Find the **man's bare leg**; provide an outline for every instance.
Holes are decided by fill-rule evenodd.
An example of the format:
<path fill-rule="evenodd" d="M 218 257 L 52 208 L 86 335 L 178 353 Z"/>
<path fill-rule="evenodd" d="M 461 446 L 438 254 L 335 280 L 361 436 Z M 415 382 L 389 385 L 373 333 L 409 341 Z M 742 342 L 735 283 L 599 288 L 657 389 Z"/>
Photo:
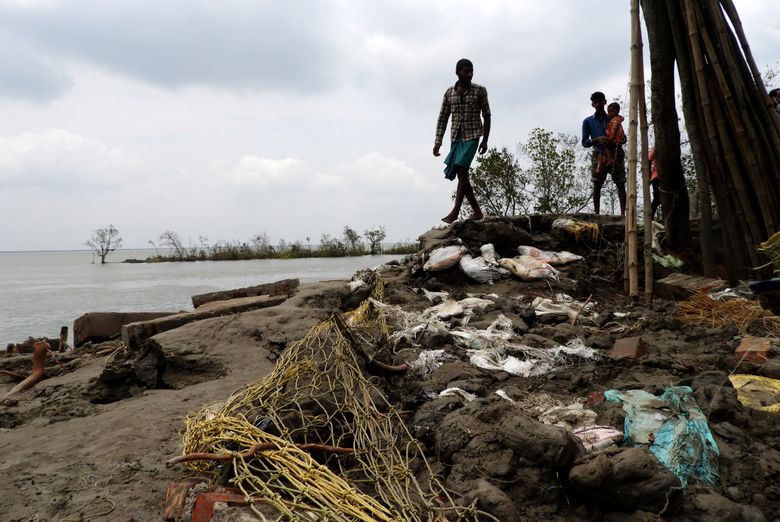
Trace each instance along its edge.
<path fill-rule="evenodd" d="M 600 203 L 601 193 L 603 182 L 595 180 L 593 182 L 593 197 L 594 211 L 596 215 L 600 214 Z"/>
<path fill-rule="evenodd" d="M 620 203 L 621 215 L 625 215 L 626 207 L 626 197 L 627 199 L 625 183 L 616 183 L 616 186 L 618 194 L 619 201 Z"/>
<path fill-rule="evenodd" d="M 453 166 L 458 176 L 458 183 L 454 206 L 451 212 L 446 216 L 441 219 L 446 223 L 451 224 L 458 218 L 464 197 L 465 191 L 464 179 L 462 175 L 463 168 L 459 166 Z M 467 176 L 465 181 L 468 181 Z"/>
<path fill-rule="evenodd" d="M 468 171 L 465 171 L 459 175 L 464 182 L 464 192 L 465 196 L 472 208 L 472 214 L 469 219 L 476 220 L 483 219 L 484 216 L 480 208 L 474 193 L 473 188 L 470 182 Z"/>

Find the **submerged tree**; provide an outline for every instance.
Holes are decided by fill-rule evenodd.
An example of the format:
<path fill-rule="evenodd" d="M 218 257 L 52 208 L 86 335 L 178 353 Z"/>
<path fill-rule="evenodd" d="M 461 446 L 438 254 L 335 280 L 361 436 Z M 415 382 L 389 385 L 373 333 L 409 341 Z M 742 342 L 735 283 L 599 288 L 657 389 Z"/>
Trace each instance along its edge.
<path fill-rule="evenodd" d="M 166 246 L 175 251 L 176 257 L 181 261 L 187 258 L 187 252 L 178 233 L 174 231 L 167 230 L 160 234 L 159 242 L 162 246 Z"/>
<path fill-rule="evenodd" d="M 361 246 L 360 241 L 361 237 L 359 233 L 347 225 L 344 229 L 343 235 L 345 244 L 349 245 L 349 249 L 353 252 L 359 250 Z"/>
<path fill-rule="evenodd" d="M 91 238 L 85 243 L 92 251 L 96 255 L 100 257 L 102 265 L 106 263 L 105 259 L 109 252 L 116 250 L 121 245 L 122 239 L 119 235 L 119 230 L 112 224 L 107 227 L 95 230 Z"/>
<path fill-rule="evenodd" d="M 371 255 L 377 254 L 382 252 L 381 242 L 386 238 L 386 231 L 384 226 L 378 226 L 380 227 L 371 228 L 364 230 L 364 236 L 369 243 L 369 250 Z"/>

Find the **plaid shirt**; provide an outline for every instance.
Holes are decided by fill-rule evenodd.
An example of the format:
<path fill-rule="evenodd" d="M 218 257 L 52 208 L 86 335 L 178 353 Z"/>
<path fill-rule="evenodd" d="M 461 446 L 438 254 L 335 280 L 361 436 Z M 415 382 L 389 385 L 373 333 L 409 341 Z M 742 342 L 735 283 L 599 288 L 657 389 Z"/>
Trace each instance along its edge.
<path fill-rule="evenodd" d="M 447 89 L 444 95 L 436 129 L 435 144 L 441 146 L 450 114 L 452 114 L 451 141 L 455 141 L 460 130 L 460 139 L 466 141 L 479 138 L 483 133 L 483 126 L 480 114 L 486 117 L 491 116 L 486 87 L 472 83 L 468 89 L 462 94 L 458 94 L 456 86 L 452 86 Z"/>

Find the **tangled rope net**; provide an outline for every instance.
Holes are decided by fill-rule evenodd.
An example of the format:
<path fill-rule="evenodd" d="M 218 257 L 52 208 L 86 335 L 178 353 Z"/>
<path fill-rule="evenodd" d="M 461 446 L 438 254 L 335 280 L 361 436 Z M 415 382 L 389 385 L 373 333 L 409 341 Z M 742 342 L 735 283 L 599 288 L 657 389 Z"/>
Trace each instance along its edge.
<path fill-rule="evenodd" d="M 476 518 L 473 510 L 457 506 L 428 466 L 421 448 L 408 431 L 402 419 L 374 382 L 377 377 L 367 377 L 362 367 L 383 353 L 389 327 L 367 298 L 356 310 L 341 316 L 337 314 L 313 327 L 304 338 L 287 348 L 269 375 L 231 395 L 224 404 L 208 406 L 185 419 L 182 460 L 193 470 L 217 477 L 222 473 L 220 460 L 230 455 L 233 483 L 254 503 L 271 504 L 285 519 L 306 520 L 422 521 L 447 520 L 448 513 L 461 518 Z M 372 299 L 382 301 L 383 282 L 374 274 Z M 223 456 L 219 459 L 187 459 L 197 453 Z M 416 479 L 413 466 L 427 478 L 424 484 Z"/>

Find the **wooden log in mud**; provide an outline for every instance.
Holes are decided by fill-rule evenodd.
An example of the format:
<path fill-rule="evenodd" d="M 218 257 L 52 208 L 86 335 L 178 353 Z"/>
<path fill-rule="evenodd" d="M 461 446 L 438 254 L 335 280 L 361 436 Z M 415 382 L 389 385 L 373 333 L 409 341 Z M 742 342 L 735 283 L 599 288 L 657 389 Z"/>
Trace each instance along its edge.
<path fill-rule="evenodd" d="M 230 290 L 213 292 L 209 293 L 192 296 L 193 307 L 198 308 L 204 304 L 216 301 L 224 301 L 238 298 L 249 297 L 253 297 L 265 295 L 274 296 L 285 295 L 289 296 L 294 294 L 300 283 L 299 279 L 286 279 L 270 283 Z"/>

